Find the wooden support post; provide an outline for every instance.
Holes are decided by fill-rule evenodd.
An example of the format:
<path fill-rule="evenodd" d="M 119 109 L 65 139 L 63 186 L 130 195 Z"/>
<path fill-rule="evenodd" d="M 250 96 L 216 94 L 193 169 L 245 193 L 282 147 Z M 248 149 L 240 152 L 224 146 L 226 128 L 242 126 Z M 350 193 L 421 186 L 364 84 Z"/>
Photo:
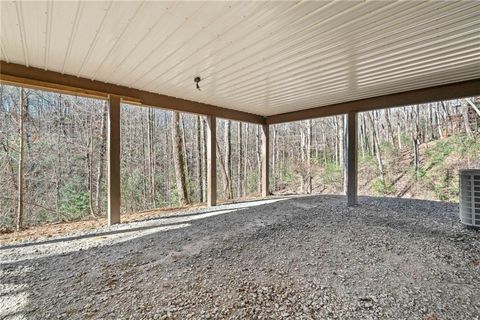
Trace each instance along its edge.
<path fill-rule="evenodd" d="M 346 168 L 346 184 L 347 206 L 353 206 L 358 204 L 357 189 L 357 112 L 349 112 L 347 121 L 348 125 L 346 128 L 347 134 L 345 135 L 347 138 L 346 145 L 347 143 L 347 152 L 346 156 L 347 158 L 345 162 Z"/>
<path fill-rule="evenodd" d="M 212 115 L 207 116 L 207 127 L 208 131 L 207 138 L 207 203 L 209 207 L 216 205 L 217 195 L 216 167 L 216 116 Z"/>
<path fill-rule="evenodd" d="M 262 171 L 261 169 L 262 174 L 261 181 L 262 197 L 266 197 L 270 195 L 269 184 L 269 125 L 262 125 L 261 135 L 262 146 L 261 150 L 262 156 Z"/>
<path fill-rule="evenodd" d="M 120 206 L 121 202 L 120 181 L 120 111 L 120 97 L 116 96 L 110 96 L 109 101 L 108 126 L 108 224 L 111 225 L 120 223 Z"/>

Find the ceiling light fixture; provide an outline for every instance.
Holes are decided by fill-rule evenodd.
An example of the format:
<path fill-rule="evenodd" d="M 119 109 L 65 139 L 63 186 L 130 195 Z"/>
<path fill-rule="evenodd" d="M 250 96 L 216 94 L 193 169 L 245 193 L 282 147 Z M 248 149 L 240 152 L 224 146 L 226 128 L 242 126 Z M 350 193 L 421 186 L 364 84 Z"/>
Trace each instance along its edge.
<path fill-rule="evenodd" d="M 199 91 L 201 90 L 199 84 L 199 83 L 202 79 L 198 76 L 194 78 L 194 81 L 196 85 L 196 87 Z"/>

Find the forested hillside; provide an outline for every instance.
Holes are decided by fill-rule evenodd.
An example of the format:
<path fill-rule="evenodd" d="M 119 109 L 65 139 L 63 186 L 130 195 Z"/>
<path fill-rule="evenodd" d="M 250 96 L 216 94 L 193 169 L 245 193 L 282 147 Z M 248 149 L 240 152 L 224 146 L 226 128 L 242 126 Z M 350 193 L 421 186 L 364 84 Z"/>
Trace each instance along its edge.
<path fill-rule="evenodd" d="M 24 204 L 24 226 L 47 222 L 71 220 L 106 215 L 106 128 L 107 104 L 103 101 L 2 85 L 0 89 L 0 229 L 11 229 L 15 227 L 19 200 Z M 368 112 L 359 114 L 359 188 L 361 194 L 409 197 L 457 201 L 457 168 L 480 167 L 480 98 L 472 98 Z M 204 117 L 144 107 L 123 105 L 121 117 L 121 172 L 122 212 L 127 213 L 162 207 L 185 205 L 204 202 L 206 193 L 206 126 Z M 271 126 L 271 191 L 276 194 L 309 193 L 343 193 L 343 188 L 344 116 L 332 117 Z M 219 199 L 228 200 L 258 196 L 260 188 L 260 134 L 258 125 L 219 120 L 217 137 L 218 187 Z"/>

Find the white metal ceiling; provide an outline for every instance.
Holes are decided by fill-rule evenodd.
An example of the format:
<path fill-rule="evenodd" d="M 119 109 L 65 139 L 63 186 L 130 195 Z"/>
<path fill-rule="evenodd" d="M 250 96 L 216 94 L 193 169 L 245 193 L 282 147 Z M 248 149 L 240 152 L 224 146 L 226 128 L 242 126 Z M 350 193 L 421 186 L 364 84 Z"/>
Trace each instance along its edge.
<path fill-rule="evenodd" d="M 406 1 L 264 2 L 120 2 L 41 2 L 1 1 L 1 59 L 5 61 L 88 78 L 267 116 L 291 111 L 432 86 L 480 78 L 480 1 Z M 201 91 L 195 90 L 194 76 L 201 76 Z"/>

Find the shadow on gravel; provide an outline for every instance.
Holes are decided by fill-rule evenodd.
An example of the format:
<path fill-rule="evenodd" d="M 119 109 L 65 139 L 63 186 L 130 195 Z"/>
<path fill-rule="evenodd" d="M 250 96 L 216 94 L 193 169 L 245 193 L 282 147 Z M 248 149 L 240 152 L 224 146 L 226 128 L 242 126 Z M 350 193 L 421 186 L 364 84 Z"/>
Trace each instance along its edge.
<path fill-rule="evenodd" d="M 258 205 L 254 205 L 258 200 L 239 202 L 222 205 L 222 208 L 214 210 L 202 210 L 198 212 L 168 215 L 136 222 L 133 223 L 149 223 L 149 225 L 134 227 L 129 227 L 121 224 L 113 227 L 117 229 L 96 232 L 92 230 L 85 234 L 69 236 L 31 242 L 0 245 L 0 251 L 15 248 L 21 248 L 39 245 L 71 241 L 141 231 L 163 227 L 180 225 L 186 222 L 182 221 L 173 223 L 155 224 L 155 220 L 161 222 L 179 218 L 202 218 L 202 215 L 213 215 L 227 211 L 235 211 L 251 209 L 259 210 L 264 206 L 272 206 L 274 202 Z M 415 210 L 411 212 L 402 212 L 403 215 L 413 216 L 418 215 L 418 211 L 422 211 L 422 213 L 431 213 L 440 214 L 447 219 L 457 219 L 451 213 L 458 209 L 458 204 L 443 202 L 414 199 L 390 198 L 386 202 L 384 197 L 360 196 L 358 207 L 370 208 L 377 212 L 381 207 L 388 211 L 389 214 L 396 212 L 397 208 L 399 204 L 406 205 Z M 445 233 L 439 231 L 419 224 L 406 221 L 401 221 L 394 216 L 390 216 L 386 218 L 376 216 L 365 221 L 366 225 L 391 228 L 410 232 L 414 230 L 420 233 L 435 236 L 445 235 Z M 292 202 L 312 202 L 312 209 L 324 201 L 339 200 L 344 200 L 346 196 L 338 195 L 309 195 L 305 196 L 291 196 L 279 198 L 286 205 Z M 247 207 L 235 208 L 236 205 L 241 205 L 247 203 Z M 475 228 L 465 228 L 469 230 L 480 232 L 480 230 Z M 406 216 L 398 216 L 398 218 L 403 218 Z M 308 206 L 303 209 L 309 209 Z"/>
<path fill-rule="evenodd" d="M 58 252 L 50 255 L 3 263 L 0 256 L 0 319 L 48 319 L 52 318 L 71 319 L 98 318 L 95 314 L 100 310 L 89 307 L 93 304 L 91 297 L 99 293 L 90 291 L 93 286 L 109 287 L 117 276 L 126 281 L 130 279 L 130 274 L 135 267 L 151 263 L 156 263 L 193 245 L 204 242 L 215 233 L 220 234 L 239 227 L 244 223 L 256 220 L 256 213 L 272 207 L 273 202 L 262 201 L 257 204 L 251 202 L 247 206 L 234 209 L 235 205 L 227 204 L 217 209 L 159 218 L 154 220 L 164 221 L 169 218 L 188 218 L 208 214 L 205 218 L 189 220 L 190 225 L 187 232 L 171 229 L 145 234 L 120 243 L 112 243 L 66 253 Z M 7 246 L 0 248 L 21 250 L 28 246 L 62 242 L 113 234 L 125 233 L 148 229 L 152 229 L 185 223 L 152 225 L 135 228 L 108 231 L 51 240 Z M 113 310 L 102 314 L 102 318 L 117 318 Z M 98 303 L 106 309 L 111 304 L 104 300 Z M 234 215 L 241 210 L 243 215 Z M 99 271 L 112 270 L 103 274 Z M 219 212 L 226 214 L 214 215 Z M 131 314 L 137 314 L 136 310 Z"/>
<path fill-rule="evenodd" d="M 63 242 L 73 241 L 82 239 L 93 238 L 112 235 L 128 233 L 141 231 L 158 228 L 175 226 L 184 224 L 184 222 L 179 222 L 177 223 L 165 224 L 157 225 L 153 225 L 131 228 L 126 229 L 114 230 L 84 234 L 76 236 L 72 236 L 52 239 L 43 241 L 24 243 L 9 245 L 5 245 L 0 247 L 0 251 L 15 248 L 21 248 L 33 246 Z"/>
<path fill-rule="evenodd" d="M 267 200 L 251 200 L 240 202 L 234 202 L 226 204 L 210 209 L 202 209 L 196 212 L 192 212 L 176 214 L 172 214 L 128 223 L 115 225 L 112 230 L 96 229 L 100 231 L 95 232 L 95 229 L 87 231 L 88 233 L 78 235 L 66 236 L 62 236 L 51 239 L 20 243 L 16 243 L 4 245 L 0 245 L 0 251 L 3 250 L 15 248 L 20 248 L 38 245 L 64 242 L 97 237 L 119 234 L 147 230 L 161 227 L 178 225 L 185 222 L 181 222 L 168 224 L 150 224 L 156 221 L 161 222 L 175 219 L 188 218 L 203 218 L 213 215 L 233 212 L 233 211 L 237 212 L 248 208 L 266 205 L 269 205 L 274 202 L 282 200 L 286 200 L 284 196 Z M 141 224 L 143 223 L 147 223 L 152 225 L 129 228 L 129 225 L 134 224 Z M 243 206 L 239 208 L 238 206 Z"/>
<path fill-rule="evenodd" d="M 3 250 L 15 248 L 20 248 L 39 245 L 70 241 L 118 234 L 134 232 L 147 230 L 156 228 L 179 225 L 186 222 L 181 221 L 176 223 L 164 224 L 155 224 L 144 226 L 129 228 L 122 228 L 123 224 L 116 225 L 119 229 L 95 232 L 95 230 L 91 230 L 86 234 L 54 238 L 54 239 L 35 241 L 33 242 L 19 243 L 7 245 L 0 245 L 0 251 Z M 149 220 L 138 221 L 137 223 L 148 222 L 172 220 L 178 218 L 199 217 L 200 219 L 202 215 L 220 213 L 230 210 L 225 208 L 220 210 L 209 210 L 193 213 L 174 215 L 149 219 Z M 242 209 L 235 209 L 236 212 Z"/>

